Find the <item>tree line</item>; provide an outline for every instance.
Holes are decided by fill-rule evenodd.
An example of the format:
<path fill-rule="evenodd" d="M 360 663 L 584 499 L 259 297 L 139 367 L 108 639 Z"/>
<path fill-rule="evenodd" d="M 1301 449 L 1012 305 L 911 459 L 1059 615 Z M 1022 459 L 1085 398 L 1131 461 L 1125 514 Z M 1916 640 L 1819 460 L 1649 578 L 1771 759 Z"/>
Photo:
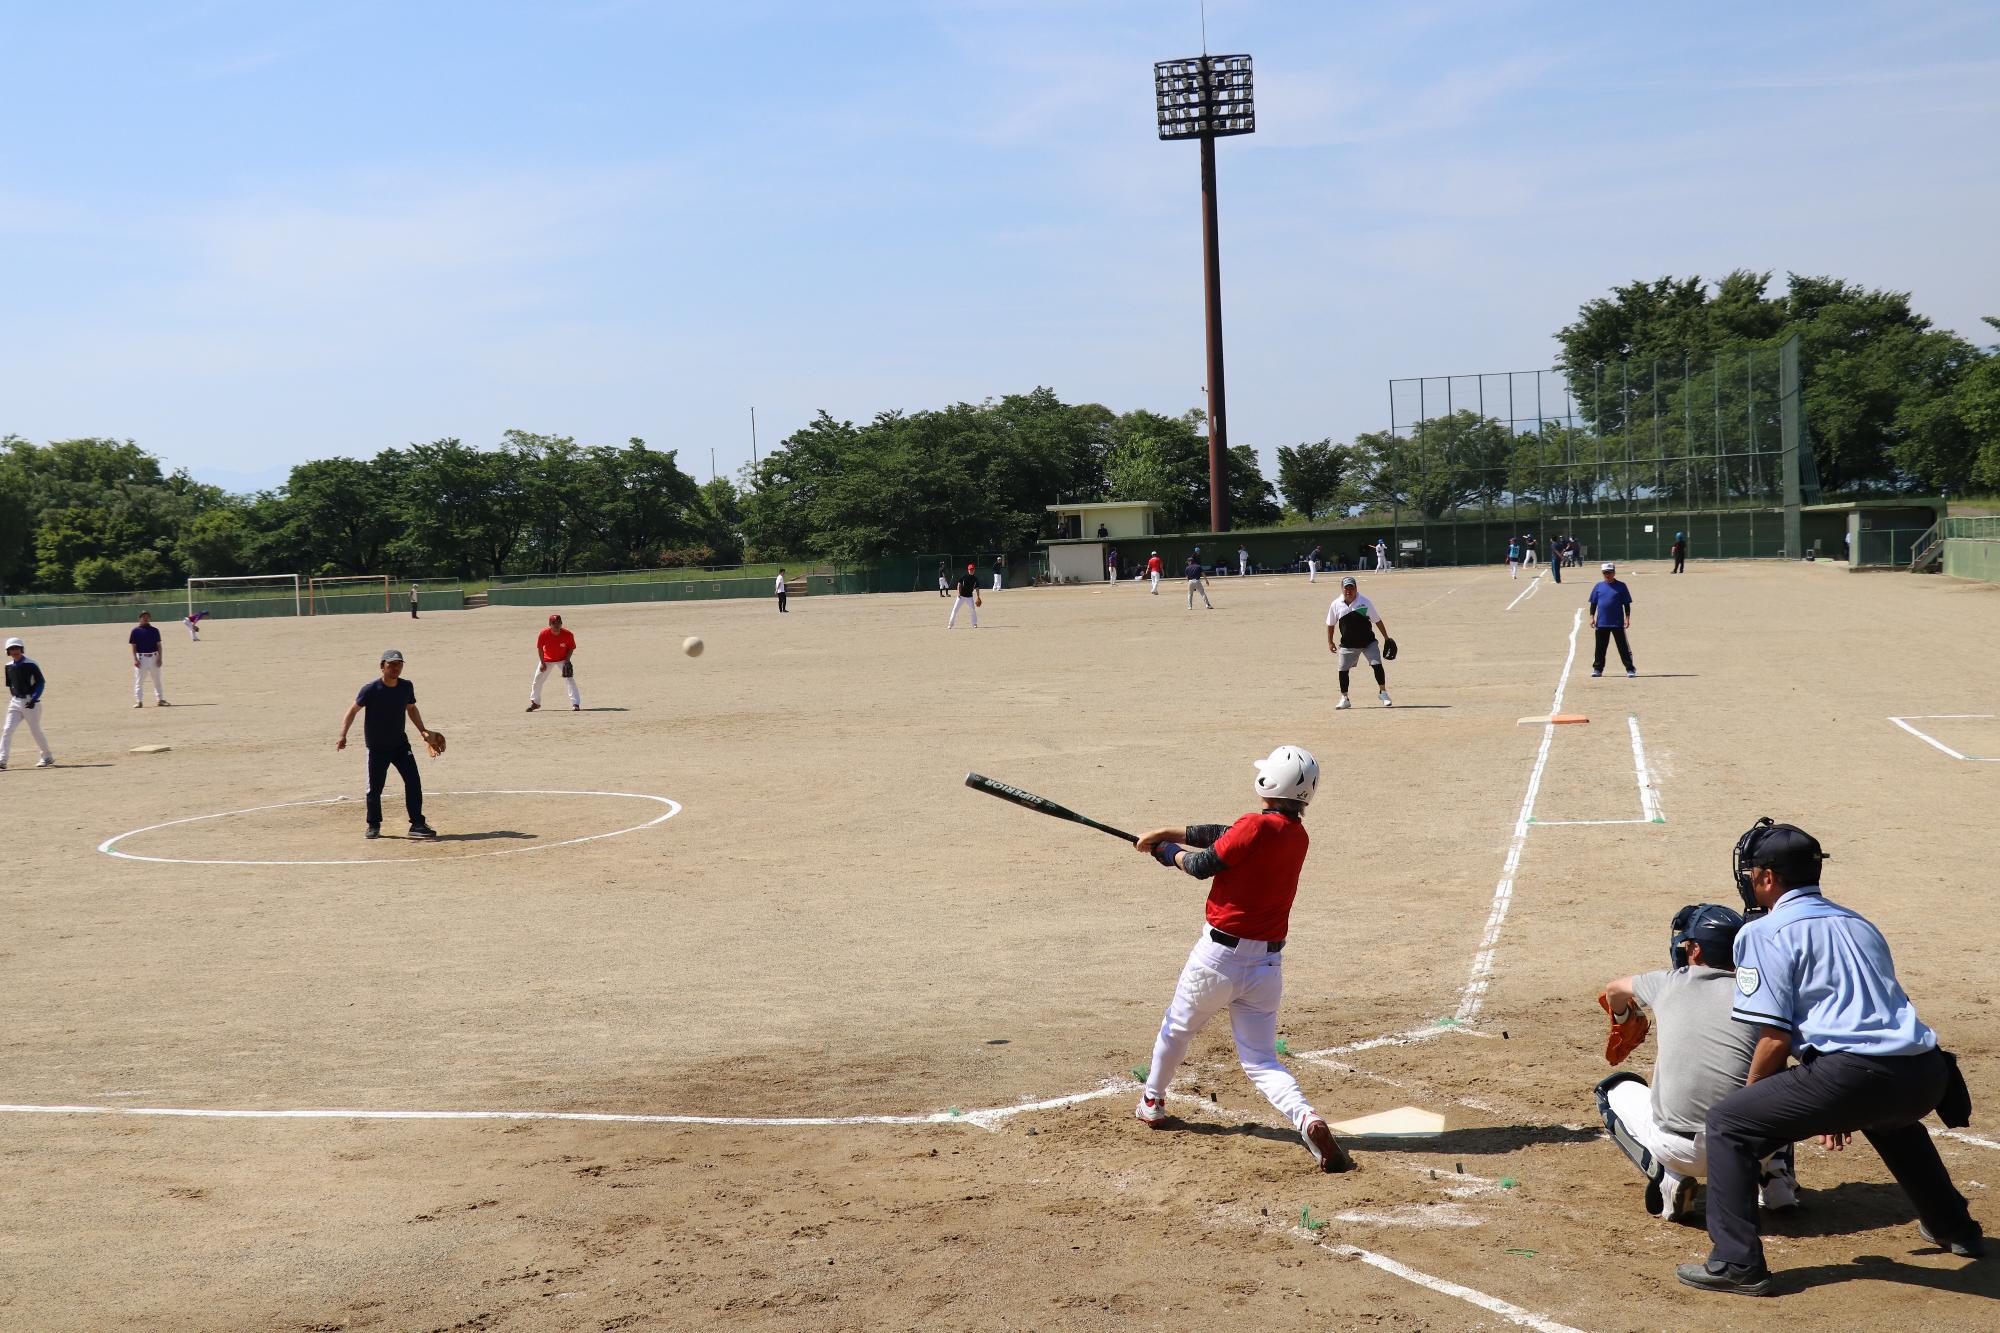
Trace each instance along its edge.
<path fill-rule="evenodd" d="M 1206 422 L 1199 410 L 1175 415 L 1064 402 L 1048 387 L 974 404 L 882 413 L 860 426 L 822 413 L 735 477 L 696 484 L 671 451 L 511 431 L 491 450 L 450 439 L 298 464 L 275 490 L 240 496 L 172 471 L 132 441 L 86 438 L 42 444 L 0 436 L 0 591 L 89 592 L 168 587 L 191 575 L 380 573 L 427 578 L 740 563 L 744 558 L 855 561 L 891 554 L 1022 549 L 1053 533 L 1047 503 L 1110 498 L 1158 502 L 1162 531 L 1201 530 L 1209 511 Z M 1810 444 L 1826 493 L 2000 489 L 2000 354 L 1934 327 L 1900 294 L 1795 274 L 1773 295 L 1770 274 L 1736 271 L 1713 285 L 1695 276 L 1629 284 L 1589 303 L 1556 335 L 1576 410 L 1530 428 L 1470 410 L 1450 411 L 1400 429 L 1280 446 L 1273 480 L 1248 444 L 1231 448 L 1228 504 L 1236 527 L 1318 522 L 1363 510 L 1401 508 L 1433 518 L 1523 501 L 1566 510 L 1641 499 L 1691 506 L 1772 498 L 1772 458 L 1708 433 L 1708 409 L 1768 432 L 1756 450 L 1774 449 L 1776 392 L 1759 389 L 1758 375 L 1774 376 L 1777 344 L 1800 336 Z"/>

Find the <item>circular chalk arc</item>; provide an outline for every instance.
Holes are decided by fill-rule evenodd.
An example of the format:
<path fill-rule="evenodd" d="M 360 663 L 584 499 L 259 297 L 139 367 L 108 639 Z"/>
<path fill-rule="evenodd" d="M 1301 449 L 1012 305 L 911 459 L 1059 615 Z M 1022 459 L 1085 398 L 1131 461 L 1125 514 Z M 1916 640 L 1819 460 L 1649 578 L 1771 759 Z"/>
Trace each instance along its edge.
<path fill-rule="evenodd" d="M 614 798 L 654 802 L 667 808 L 648 820 L 612 830 L 540 845 L 444 855 L 420 854 L 398 857 L 321 859 L 236 859 L 151 856 L 117 849 L 117 844 L 146 833 L 182 825 L 280 809 L 331 805 L 354 800 L 347 796 L 285 802 L 174 819 L 127 831 L 105 840 L 96 850 L 115 858 L 152 863 L 236 866 L 320 866 L 388 864 L 403 865 L 495 857 L 542 851 L 620 836 L 660 825 L 681 811 L 681 804 L 667 797 L 644 793 L 550 789 L 524 790 L 445 790 L 440 796 L 568 796 Z"/>

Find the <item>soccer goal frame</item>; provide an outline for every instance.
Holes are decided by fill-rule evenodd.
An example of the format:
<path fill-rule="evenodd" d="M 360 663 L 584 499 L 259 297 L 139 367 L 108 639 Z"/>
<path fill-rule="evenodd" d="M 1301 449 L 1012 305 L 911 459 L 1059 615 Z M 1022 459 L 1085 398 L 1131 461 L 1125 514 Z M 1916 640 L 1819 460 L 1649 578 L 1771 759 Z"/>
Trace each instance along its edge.
<path fill-rule="evenodd" d="M 300 577 L 296 574 L 269 574 L 263 575 L 229 576 L 202 576 L 190 577 L 187 582 L 187 615 L 192 616 L 195 610 L 195 597 L 197 585 L 212 587 L 218 585 L 230 585 L 253 586 L 262 584 L 289 583 L 293 592 L 295 615 L 304 615 Z"/>
<path fill-rule="evenodd" d="M 313 576 L 308 579 L 306 593 L 306 612 L 310 615 L 321 614 L 318 604 L 320 596 L 327 591 L 330 585 L 380 585 L 383 597 L 383 611 L 392 611 L 392 576 L 387 574 L 375 575 L 371 574 L 347 576 Z"/>

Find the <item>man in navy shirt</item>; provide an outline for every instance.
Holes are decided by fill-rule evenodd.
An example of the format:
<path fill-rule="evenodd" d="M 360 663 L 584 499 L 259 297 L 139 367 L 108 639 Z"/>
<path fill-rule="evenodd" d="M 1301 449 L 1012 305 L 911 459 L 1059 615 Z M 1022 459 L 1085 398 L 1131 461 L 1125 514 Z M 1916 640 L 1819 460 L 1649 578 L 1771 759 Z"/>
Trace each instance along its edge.
<path fill-rule="evenodd" d="M 1745 1087 L 1710 1107 L 1705 1123 L 1709 1171 L 1707 1227 L 1713 1245 L 1707 1263 L 1680 1265 L 1677 1276 L 1686 1285 L 1736 1294 L 1767 1295 L 1771 1285 L 1757 1226 L 1758 1159 L 1784 1144 L 1816 1135 L 1828 1150 L 1842 1150 L 1856 1131 L 1867 1137 L 1916 1209 L 1923 1239 L 1962 1258 L 1983 1255 L 1983 1233 L 1951 1180 L 1921 1119 L 1935 1110 L 1949 1126 L 1967 1123 L 1971 1106 L 1954 1059 L 1942 1051 L 1898 982 L 1888 946 L 1879 930 L 1861 916 L 1822 897 L 1819 881 L 1824 852 L 1805 831 L 1764 818 L 1741 837 L 1735 852 L 1735 874 L 1750 920 L 1737 937 L 1735 1018 L 1759 1033 Z M 1793 1052 L 1802 1063 L 1786 1068 Z"/>
<path fill-rule="evenodd" d="M 128 637 L 134 670 L 134 708 L 143 708 L 143 684 L 150 677 L 158 706 L 169 706 L 163 695 L 161 672 L 164 662 L 161 633 L 151 622 L 150 611 L 140 611 L 138 624 L 130 631 Z"/>
<path fill-rule="evenodd" d="M 53 755 L 42 726 L 41 698 L 46 687 L 46 678 L 37 664 L 26 656 L 24 640 L 12 636 L 5 642 L 6 664 L 4 670 L 6 691 L 5 718 L 0 727 L 0 771 L 5 769 L 14 731 L 23 721 L 27 724 L 40 752 L 37 768 L 54 767 Z"/>
<path fill-rule="evenodd" d="M 1593 588 L 1589 596 L 1592 629 L 1596 632 L 1592 676 L 1600 677 L 1604 670 L 1608 641 L 1614 639 L 1628 678 L 1637 676 L 1627 636 L 1632 598 L 1627 586 L 1617 579 L 1615 566 L 1611 561 L 1601 564 L 1602 581 Z"/>
<path fill-rule="evenodd" d="M 425 728 L 417 708 L 413 685 L 401 677 L 405 659 L 397 649 L 385 650 L 380 663 L 381 678 L 364 686 L 345 715 L 335 749 L 344 751 L 350 726 L 356 715 L 364 712 L 364 739 L 368 752 L 368 787 L 366 800 L 367 838 L 379 838 L 382 817 L 381 798 L 388 769 L 393 765 L 403 780 L 411 839 L 434 839 L 437 835 L 423 819 L 421 778 L 404 726 L 406 715 L 428 744 L 433 734 Z"/>

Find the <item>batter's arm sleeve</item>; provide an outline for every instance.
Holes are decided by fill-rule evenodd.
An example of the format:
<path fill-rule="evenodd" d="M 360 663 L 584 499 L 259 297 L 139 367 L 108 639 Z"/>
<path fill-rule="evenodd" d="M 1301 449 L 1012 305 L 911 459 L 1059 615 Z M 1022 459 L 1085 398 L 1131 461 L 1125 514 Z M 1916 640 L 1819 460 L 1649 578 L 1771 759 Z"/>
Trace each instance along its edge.
<path fill-rule="evenodd" d="M 1198 849 L 1210 847 L 1227 829 L 1228 825 L 1214 824 L 1188 824 L 1185 829 L 1185 837 L 1181 840 L 1187 846 Z"/>
<path fill-rule="evenodd" d="M 1186 848 L 1177 859 L 1181 869 L 1198 880 L 1206 880 L 1228 868 L 1212 848 Z"/>

